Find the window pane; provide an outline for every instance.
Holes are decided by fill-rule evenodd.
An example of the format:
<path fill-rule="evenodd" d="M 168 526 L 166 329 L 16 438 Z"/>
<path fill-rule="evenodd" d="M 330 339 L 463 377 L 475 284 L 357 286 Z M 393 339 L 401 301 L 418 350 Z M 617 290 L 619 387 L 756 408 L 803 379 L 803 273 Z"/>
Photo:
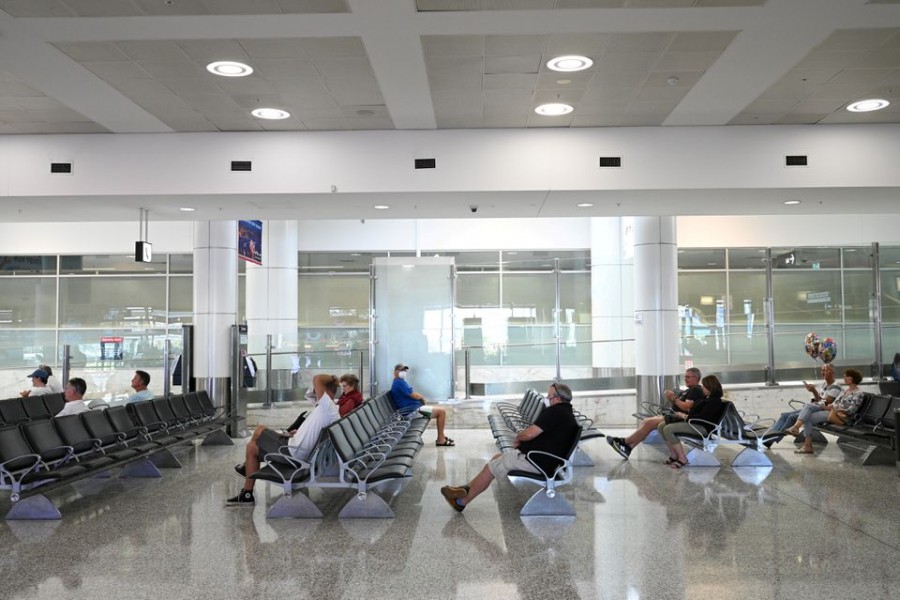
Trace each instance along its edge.
<path fill-rule="evenodd" d="M 15 372 L 0 372 L 0 398 L 4 398 L 17 396 L 21 390 L 30 387 L 30 382 L 25 378 L 29 372 L 18 372 L 27 368 L 32 370 L 42 363 L 47 363 L 52 367 L 58 364 L 56 345 L 56 335 L 55 330 L 5 329 L 0 329 L 0 367 L 15 369 Z"/>
<path fill-rule="evenodd" d="M 860 247 L 856 248 L 842 248 L 843 262 L 843 268 L 854 268 L 871 269 L 872 261 L 871 249 L 867 247 Z"/>
<path fill-rule="evenodd" d="M 507 349 L 504 363 L 511 365 L 553 366 L 555 371 L 556 353 L 554 337 L 555 275 L 551 273 L 539 273 L 535 274 L 504 274 L 502 305 L 505 311 Z"/>
<path fill-rule="evenodd" d="M 60 327 L 166 327 L 166 314 L 165 277 L 117 277 L 111 278 L 90 277 L 86 278 L 60 278 Z"/>
<path fill-rule="evenodd" d="M 56 278 L 52 277 L 4 278 L 0 298 L 0 328 L 13 328 L 56 327 Z"/>
<path fill-rule="evenodd" d="M 681 334 L 681 352 L 683 361 L 692 361 L 697 365 L 719 365 L 728 363 L 725 334 L 725 317 L 726 277 L 724 272 L 680 272 L 678 276 L 680 330 Z M 724 263 L 724 250 L 721 257 Z"/>
<path fill-rule="evenodd" d="M 757 269 L 765 270 L 766 266 L 765 261 L 767 251 L 763 248 L 738 248 L 738 249 L 728 249 L 728 264 L 730 270 Z"/>
<path fill-rule="evenodd" d="M 829 337 L 840 338 L 841 306 L 840 270 L 823 271 L 783 269 L 774 271 L 775 357 L 777 364 L 794 363 L 806 364 L 810 359 L 804 352 L 803 338 L 807 333 L 814 332 L 821 338 Z"/>
<path fill-rule="evenodd" d="M 169 264 L 170 273 L 193 273 L 193 254 L 171 254 L 170 257 L 170 266 Z"/>
<path fill-rule="evenodd" d="M 729 284 L 731 298 L 729 310 L 729 343 L 731 364 L 765 364 L 768 360 L 768 342 L 765 324 L 764 300 L 766 288 L 764 272 L 740 272 L 730 274 Z"/>
<path fill-rule="evenodd" d="M 584 366 L 588 367 L 592 365 L 591 356 L 592 347 L 590 343 L 592 333 L 591 324 L 591 278 L 590 273 L 564 273 L 560 274 L 561 342 L 561 364 L 570 367 Z M 575 372 L 569 371 L 568 378 L 576 376 Z M 584 378 L 590 374 L 582 374 Z"/>
<path fill-rule="evenodd" d="M 684 249 L 678 248 L 678 268 L 681 270 L 692 270 L 725 269 L 725 249 Z"/>
<path fill-rule="evenodd" d="M 117 273 L 124 274 L 165 273 L 166 269 L 166 254 L 155 255 L 151 263 L 141 263 L 135 262 L 133 253 L 132 255 L 102 255 L 64 256 L 60 257 L 60 274 L 88 274 L 97 275 Z"/>
<path fill-rule="evenodd" d="M 298 285 L 298 320 L 301 327 L 318 327 L 322 326 L 343 327 L 368 327 L 369 293 L 369 275 L 351 276 L 324 276 L 300 275 Z"/>
<path fill-rule="evenodd" d="M 772 248 L 773 269 L 797 269 L 804 270 L 835 269 L 840 268 L 840 252 L 838 248 Z"/>
<path fill-rule="evenodd" d="M 185 276 L 178 276 L 174 277 L 170 277 L 169 290 L 170 294 L 169 305 L 169 323 L 192 323 L 193 315 L 193 290 L 192 288 L 193 278 Z"/>
<path fill-rule="evenodd" d="M 499 270 L 499 251 L 471 252 L 450 252 L 430 250 L 422 250 L 422 256 L 431 256 L 438 255 L 442 257 L 450 257 L 454 258 L 456 268 L 458 272 L 495 272 Z"/>
<path fill-rule="evenodd" d="M 28 275 L 35 274 L 56 274 L 56 256 L 0 256 L 0 276 Z"/>

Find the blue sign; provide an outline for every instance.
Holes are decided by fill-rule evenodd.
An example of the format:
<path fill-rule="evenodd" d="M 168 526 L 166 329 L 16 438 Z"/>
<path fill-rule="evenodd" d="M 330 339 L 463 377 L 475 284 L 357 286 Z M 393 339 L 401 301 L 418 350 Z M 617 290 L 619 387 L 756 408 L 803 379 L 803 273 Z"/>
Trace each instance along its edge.
<path fill-rule="evenodd" d="M 262 221 L 254 220 L 249 221 L 241 220 L 238 223 L 238 252 L 239 258 L 258 265 L 262 265 Z"/>

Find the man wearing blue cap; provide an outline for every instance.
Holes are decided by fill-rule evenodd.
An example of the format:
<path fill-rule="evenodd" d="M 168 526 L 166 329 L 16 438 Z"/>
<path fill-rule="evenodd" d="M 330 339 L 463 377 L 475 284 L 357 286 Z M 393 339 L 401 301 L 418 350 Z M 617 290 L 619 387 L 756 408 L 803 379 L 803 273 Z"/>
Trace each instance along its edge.
<path fill-rule="evenodd" d="M 32 389 L 28 390 L 22 390 L 19 394 L 23 397 L 45 395 L 53 392 L 47 384 L 49 376 L 47 372 L 41 369 L 37 369 L 27 377 L 32 380 Z"/>

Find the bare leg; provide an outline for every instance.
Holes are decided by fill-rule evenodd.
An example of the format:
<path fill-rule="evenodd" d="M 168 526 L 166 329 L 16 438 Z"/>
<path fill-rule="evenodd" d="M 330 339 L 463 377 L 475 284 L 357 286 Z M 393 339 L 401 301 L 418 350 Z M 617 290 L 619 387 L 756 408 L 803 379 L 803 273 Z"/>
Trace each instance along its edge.
<path fill-rule="evenodd" d="M 248 443 L 246 448 L 245 457 L 245 482 L 243 488 L 246 491 L 252 491 L 254 486 L 255 480 L 249 477 L 259 470 L 260 463 L 259 458 L 259 449 L 256 441 L 258 437 L 259 427 L 257 431 Z"/>
<path fill-rule="evenodd" d="M 494 476 L 489 469 L 488 465 L 485 465 L 479 473 L 469 484 L 469 491 L 467 495 L 459 501 L 461 505 L 466 505 L 487 489 L 494 479 Z"/>
<path fill-rule="evenodd" d="M 435 420 L 437 429 L 437 443 L 441 444 L 446 441 L 444 430 L 446 419 L 446 411 L 442 408 L 434 407 L 436 408 L 432 408 L 432 416 Z"/>
<path fill-rule="evenodd" d="M 675 457 L 682 463 L 687 464 L 688 462 L 684 448 L 682 444 L 679 443 L 674 446 L 669 448 L 673 451 Z"/>
<path fill-rule="evenodd" d="M 632 448 L 647 438 L 653 430 L 654 430 L 664 421 L 664 417 L 659 416 L 645 418 L 638 429 L 630 435 L 624 439 L 625 443 Z"/>

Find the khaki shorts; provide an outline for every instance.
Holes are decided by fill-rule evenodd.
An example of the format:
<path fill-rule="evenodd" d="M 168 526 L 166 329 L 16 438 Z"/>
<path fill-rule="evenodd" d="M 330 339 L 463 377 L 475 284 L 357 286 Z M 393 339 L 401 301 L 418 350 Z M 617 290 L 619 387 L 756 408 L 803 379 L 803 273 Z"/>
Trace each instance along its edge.
<path fill-rule="evenodd" d="M 538 469 L 525 459 L 525 455 L 514 449 L 510 449 L 505 451 L 499 456 L 491 460 L 488 464 L 489 469 L 495 478 L 504 478 L 510 471 L 517 470 L 527 471 L 535 473 L 539 473 Z"/>

